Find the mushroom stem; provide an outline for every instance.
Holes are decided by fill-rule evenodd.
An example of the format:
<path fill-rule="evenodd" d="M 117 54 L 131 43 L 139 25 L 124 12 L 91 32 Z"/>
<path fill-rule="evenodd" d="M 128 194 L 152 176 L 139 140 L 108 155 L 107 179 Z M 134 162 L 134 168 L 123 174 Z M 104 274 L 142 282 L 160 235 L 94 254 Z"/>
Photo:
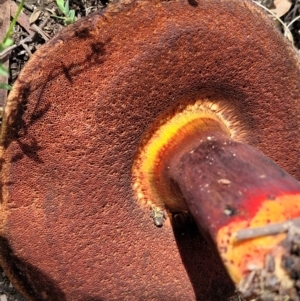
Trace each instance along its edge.
<path fill-rule="evenodd" d="M 283 257 L 288 255 L 290 250 L 288 244 L 282 244 L 288 238 L 288 229 L 282 229 L 274 233 L 267 231 L 244 240 L 237 240 L 237 233 L 242 230 L 250 228 L 257 228 L 278 223 L 275 228 L 283 222 L 300 216 L 300 183 L 284 171 L 275 163 L 254 147 L 234 141 L 218 131 L 213 133 L 204 133 L 198 146 L 178 156 L 174 156 L 169 159 L 166 173 L 169 180 L 181 193 L 191 214 L 195 220 L 201 232 L 216 244 L 222 259 L 231 277 L 245 295 L 253 298 L 262 292 L 258 292 L 254 284 L 257 280 L 253 275 L 253 270 L 260 277 L 258 282 L 265 282 L 265 275 L 269 273 L 266 263 L 266 258 L 271 258 L 274 263 L 274 268 L 269 275 L 280 287 L 278 293 L 284 296 L 293 294 L 294 287 L 292 279 L 283 268 Z M 245 286 L 250 274 L 253 279 Z"/>

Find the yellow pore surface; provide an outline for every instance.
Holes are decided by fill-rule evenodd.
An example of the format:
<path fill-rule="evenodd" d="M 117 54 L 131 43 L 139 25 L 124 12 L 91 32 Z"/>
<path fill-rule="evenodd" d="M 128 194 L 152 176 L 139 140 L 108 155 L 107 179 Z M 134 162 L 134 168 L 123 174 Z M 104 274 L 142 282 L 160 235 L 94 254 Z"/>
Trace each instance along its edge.
<path fill-rule="evenodd" d="M 133 182 L 133 188 L 136 194 L 138 200 L 141 205 L 148 205 L 151 207 L 157 207 L 161 209 L 167 208 L 177 210 L 181 210 L 180 205 L 170 190 L 169 184 L 165 182 L 164 175 L 169 156 L 171 156 L 178 147 L 197 136 L 197 134 L 208 130 L 212 127 L 217 125 L 218 129 L 229 135 L 233 139 L 238 137 L 239 133 L 236 120 L 228 118 L 231 111 L 225 106 L 221 104 L 214 104 L 208 101 L 198 101 L 193 104 L 187 106 L 168 118 L 155 129 L 145 135 L 140 146 L 132 168 Z"/>

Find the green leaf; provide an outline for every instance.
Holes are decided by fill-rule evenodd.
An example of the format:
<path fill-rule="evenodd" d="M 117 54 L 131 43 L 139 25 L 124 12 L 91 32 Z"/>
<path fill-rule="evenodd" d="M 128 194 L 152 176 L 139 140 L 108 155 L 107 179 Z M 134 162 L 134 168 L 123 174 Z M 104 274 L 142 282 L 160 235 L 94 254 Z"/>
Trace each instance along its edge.
<path fill-rule="evenodd" d="M 69 14 L 68 16 L 72 24 L 75 20 L 75 10 L 71 10 L 70 9 Z"/>
<path fill-rule="evenodd" d="M 64 0 L 56 0 L 56 2 L 60 10 L 64 15 L 65 13 Z"/>
<path fill-rule="evenodd" d="M 7 84 L 1 83 L 0 84 L 0 89 L 11 90 L 12 88 L 12 86 Z"/>
<path fill-rule="evenodd" d="M 3 43 L 4 48 L 6 48 L 12 45 L 13 44 L 13 40 L 9 38 L 7 38 Z"/>
<path fill-rule="evenodd" d="M 67 18 L 65 17 L 58 16 L 54 15 L 50 15 L 53 17 L 59 19 L 64 20 Z"/>
<path fill-rule="evenodd" d="M 9 38 L 8 38 L 1 43 L 0 44 L 0 52 L 1 52 L 13 44 L 13 40 Z"/>
<path fill-rule="evenodd" d="M 68 16 L 69 14 L 69 0 L 66 0 L 64 10 L 65 15 Z"/>
<path fill-rule="evenodd" d="M 0 75 L 3 76 L 8 76 L 9 74 L 7 69 L 1 64 L 0 65 Z"/>
<path fill-rule="evenodd" d="M 3 40 L 3 41 L 2 45 L 6 45 L 7 40 L 10 40 L 10 37 L 13 31 L 13 29 L 17 21 L 18 17 L 21 12 L 25 0 L 21 0 L 20 5 L 19 3 L 17 11 L 15 15 L 15 17 L 14 15 L 12 22 L 11 20 L 10 25 Z"/>

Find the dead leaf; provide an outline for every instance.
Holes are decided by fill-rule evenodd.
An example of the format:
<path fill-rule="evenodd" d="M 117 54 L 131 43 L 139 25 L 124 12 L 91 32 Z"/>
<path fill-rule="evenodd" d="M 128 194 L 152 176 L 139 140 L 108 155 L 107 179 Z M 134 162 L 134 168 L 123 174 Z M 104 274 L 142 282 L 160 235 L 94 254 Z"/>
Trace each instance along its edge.
<path fill-rule="evenodd" d="M 275 13 L 277 17 L 281 17 L 282 16 L 286 13 L 288 12 L 291 7 L 292 4 L 291 1 L 287 0 L 275 0 L 274 3 L 275 8 L 271 9 L 270 10 L 274 13 Z"/>
<path fill-rule="evenodd" d="M 34 10 L 29 19 L 29 21 L 30 25 L 39 19 L 40 15 L 41 15 L 42 11 L 38 9 Z"/>

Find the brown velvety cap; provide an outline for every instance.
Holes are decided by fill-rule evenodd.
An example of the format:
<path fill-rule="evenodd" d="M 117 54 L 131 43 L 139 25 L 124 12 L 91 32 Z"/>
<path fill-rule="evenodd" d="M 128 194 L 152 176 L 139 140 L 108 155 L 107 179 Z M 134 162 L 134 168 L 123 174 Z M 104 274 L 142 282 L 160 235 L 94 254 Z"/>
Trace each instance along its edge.
<path fill-rule="evenodd" d="M 299 62 L 293 50 L 277 31 L 264 13 L 249 1 L 234 0 L 168 1 L 123 1 L 110 5 L 103 14 L 97 13 L 68 27 L 34 54 L 17 81 L 7 103 L 2 131 L 2 185 L 0 261 L 13 283 L 31 300 L 83 301 L 142 300 L 168 301 L 209 300 L 223 300 L 234 289 L 217 257 L 204 241 L 195 226 L 187 221 L 173 230 L 168 219 L 161 229 L 154 226 L 148 211 L 138 203 L 132 189 L 131 168 L 142 135 L 161 113 L 172 111 L 180 103 L 191 103 L 203 97 L 211 100 L 220 99 L 231 106 L 246 130 L 248 143 L 256 146 L 288 172 L 300 179 L 299 152 L 300 79 Z"/>

